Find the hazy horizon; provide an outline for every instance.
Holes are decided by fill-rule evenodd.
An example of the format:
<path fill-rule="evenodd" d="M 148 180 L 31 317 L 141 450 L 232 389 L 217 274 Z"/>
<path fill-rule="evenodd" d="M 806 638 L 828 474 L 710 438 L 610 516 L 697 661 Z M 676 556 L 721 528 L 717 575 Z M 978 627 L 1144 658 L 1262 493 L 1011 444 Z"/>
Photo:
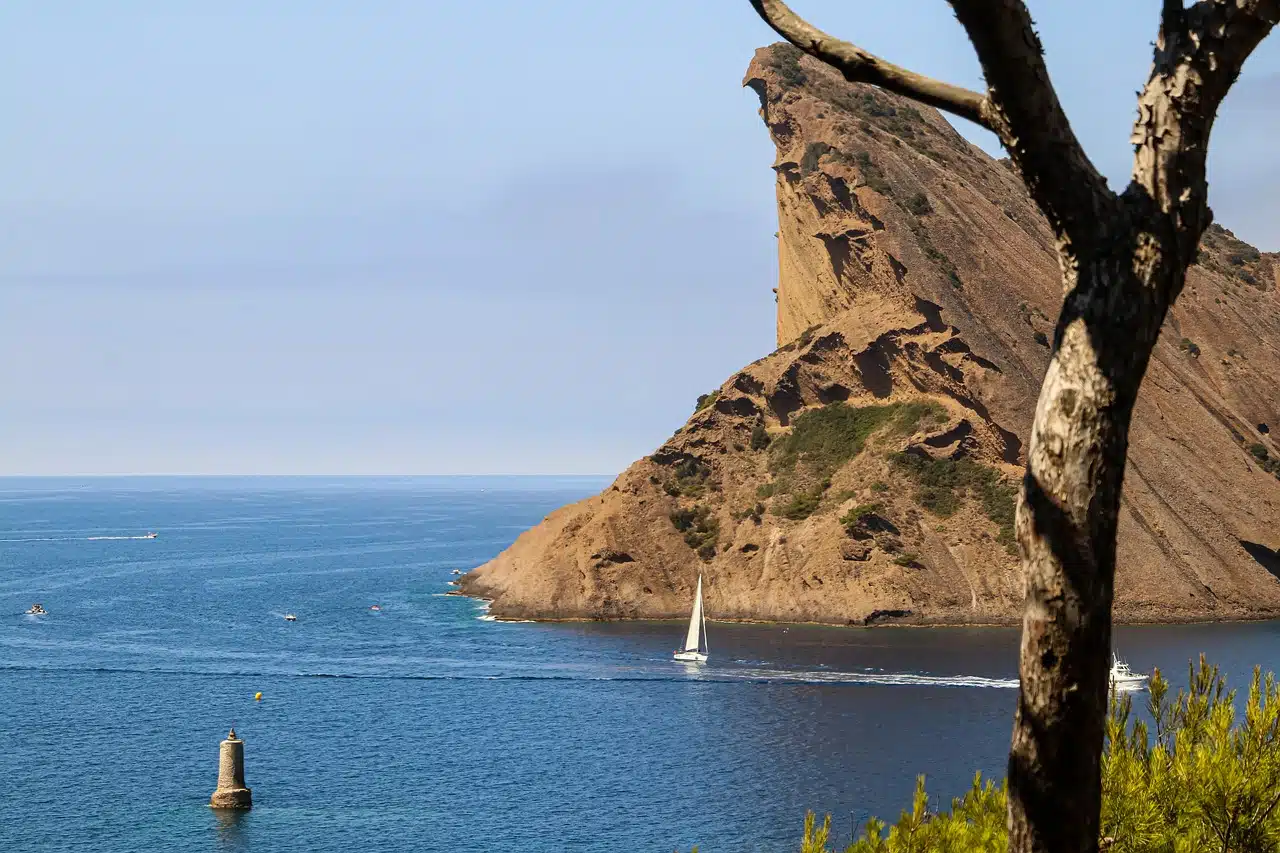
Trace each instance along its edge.
<path fill-rule="evenodd" d="M 773 348 L 776 271 L 773 147 L 741 80 L 754 49 L 777 40 L 744 1 L 529 5 L 500 0 L 441 11 L 405 0 L 359 5 L 291 0 L 274 3 L 136 0 L 110 7 L 12 2 L 0 10 L 0 96 L 7 108 L 0 153 L 0 476 L 287 475 L 614 474 L 655 448 L 692 414 L 695 399 Z M 1147 77 L 1160 2 L 1052 4 L 1033 1 L 1051 72 L 1078 136 L 1113 185 L 1127 182 L 1135 91 Z M 1264 250 L 1280 250 L 1280 171 L 1270 139 L 1280 128 L 1280 36 L 1272 36 L 1251 58 L 1216 125 L 1210 161 L 1211 202 L 1218 222 Z M 893 6 L 797 0 L 797 12 L 907 68 L 981 88 L 979 63 L 953 15 L 935 0 L 906 0 Z M 1001 154 L 990 134 L 956 119 L 957 129 L 991 154 Z"/>

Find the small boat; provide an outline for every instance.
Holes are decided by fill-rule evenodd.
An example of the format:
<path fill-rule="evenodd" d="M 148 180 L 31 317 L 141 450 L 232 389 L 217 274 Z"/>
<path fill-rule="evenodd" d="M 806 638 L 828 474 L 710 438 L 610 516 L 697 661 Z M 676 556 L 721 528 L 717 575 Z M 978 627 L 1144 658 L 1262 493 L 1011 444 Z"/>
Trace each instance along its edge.
<path fill-rule="evenodd" d="M 47 611 L 38 603 L 34 603 L 25 613 L 25 615 L 32 615 L 37 616 L 42 615 L 46 615 Z"/>
<path fill-rule="evenodd" d="M 1118 691 L 1132 691 L 1144 689 L 1147 685 L 1148 676 L 1143 674 L 1133 672 L 1127 663 L 1123 661 L 1113 652 L 1113 661 L 1110 673 L 1110 686 Z"/>
<path fill-rule="evenodd" d="M 451 571 L 452 576 L 453 575 L 461 575 L 462 571 L 458 569 L 455 569 Z"/>
<path fill-rule="evenodd" d="M 288 613 L 284 617 L 285 621 L 293 622 L 297 620 L 296 614 Z"/>
<path fill-rule="evenodd" d="M 700 663 L 708 661 L 709 649 L 707 643 L 702 591 L 702 577 L 699 573 L 695 599 L 685 640 L 682 648 L 674 652 L 674 660 Z"/>
<path fill-rule="evenodd" d="M 156 539 L 158 535 L 156 532 L 149 532 L 142 538 L 151 539 Z"/>
<path fill-rule="evenodd" d="M 375 604 L 369 608 L 369 610 L 375 612 L 379 612 L 381 611 L 381 607 L 379 605 Z"/>

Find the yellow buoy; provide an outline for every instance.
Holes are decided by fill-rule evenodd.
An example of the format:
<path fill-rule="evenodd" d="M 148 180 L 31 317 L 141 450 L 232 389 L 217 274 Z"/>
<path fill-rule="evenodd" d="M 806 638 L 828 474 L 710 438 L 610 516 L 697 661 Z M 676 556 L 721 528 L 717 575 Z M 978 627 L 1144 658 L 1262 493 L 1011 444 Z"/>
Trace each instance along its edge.
<path fill-rule="evenodd" d="M 256 692 L 254 696 L 255 701 L 261 701 L 263 697 L 263 693 L 261 692 Z"/>

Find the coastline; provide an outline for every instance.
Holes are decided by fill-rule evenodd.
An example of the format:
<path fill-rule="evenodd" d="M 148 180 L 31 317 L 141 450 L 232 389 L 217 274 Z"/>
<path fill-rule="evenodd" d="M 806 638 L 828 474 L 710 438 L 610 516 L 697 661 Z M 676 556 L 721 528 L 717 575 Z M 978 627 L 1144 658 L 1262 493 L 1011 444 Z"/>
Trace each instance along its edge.
<path fill-rule="evenodd" d="M 844 629 L 876 629 L 893 628 L 916 629 L 965 628 L 1000 629 L 1021 628 L 1021 614 L 1006 620 L 986 620 L 974 621 L 911 615 L 896 617 L 889 616 L 865 621 L 847 620 L 843 622 L 803 620 L 785 620 L 744 617 L 707 617 L 708 623 L 814 627 Z M 514 623 L 562 624 L 585 623 L 645 623 L 678 625 L 687 621 L 687 616 L 654 617 L 650 616 L 505 616 L 491 612 L 495 599 L 477 593 L 469 593 L 454 588 L 445 595 L 465 598 L 487 604 L 486 615 L 490 621 Z M 1115 615 L 1112 624 L 1133 627 L 1151 626 L 1218 625 L 1280 621 L 1280 611 L 1269 613 L 1248 614 L 1222 618 L 1207 618 L 1200 616 L 1153 618 Z"/>

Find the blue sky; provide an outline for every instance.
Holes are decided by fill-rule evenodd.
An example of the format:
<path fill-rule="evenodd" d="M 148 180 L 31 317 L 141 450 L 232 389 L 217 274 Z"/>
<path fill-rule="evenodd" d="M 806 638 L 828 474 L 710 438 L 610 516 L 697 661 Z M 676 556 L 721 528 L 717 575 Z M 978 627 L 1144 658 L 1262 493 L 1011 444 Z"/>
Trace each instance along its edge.
<path fill-rule="evenodd" d="M 0 8 L 0 426 L 0 473 L 300 473 L 615 472 L 660 443 L 686 418 L 696 397 L 773 347 L 773 149 L 741 78 L 754 48 L 774 40 L 744 0 L 655 0 L 649 3 L 369 2 L 206 0 L 51 3 L 15 0 Z M 1134 93 L 1146 75 L 1159 0 L 1031 2 L 1046 44 L 1051 71 L 1081 139 L 1115 186 L 1126 182 Z M 1280 167 L 1272 141 L 1280 130 L 1280 35 L 1250 60 L 1217 125 L 1211 162 L 1212 202 L 1220 222 L 1265 249 L 1280 249 Z M 963 34 L 941 0 L 796 0 L 792 5 L 816 23 L 914 69 L 979 88 L 980 71 Z M 961 124 L 960 130 L 994 153 L 986 134 Z"/>

